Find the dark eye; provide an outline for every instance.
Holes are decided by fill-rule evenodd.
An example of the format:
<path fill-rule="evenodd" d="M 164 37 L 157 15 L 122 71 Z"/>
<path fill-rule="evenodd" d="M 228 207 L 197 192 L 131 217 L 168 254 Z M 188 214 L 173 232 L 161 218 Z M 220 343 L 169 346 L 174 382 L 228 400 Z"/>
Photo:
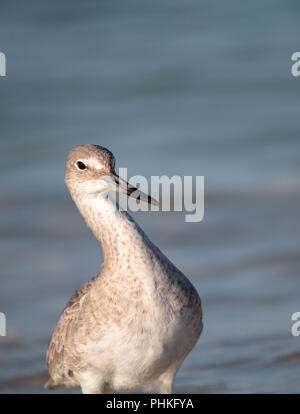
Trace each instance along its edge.
<path fill-rule="evenodd" d="M 76 164 L 78 168 L 78 169 L 83 170 L 87 168 L 85 164 L 83 162 L 79 161 L 77 161 Z"/>

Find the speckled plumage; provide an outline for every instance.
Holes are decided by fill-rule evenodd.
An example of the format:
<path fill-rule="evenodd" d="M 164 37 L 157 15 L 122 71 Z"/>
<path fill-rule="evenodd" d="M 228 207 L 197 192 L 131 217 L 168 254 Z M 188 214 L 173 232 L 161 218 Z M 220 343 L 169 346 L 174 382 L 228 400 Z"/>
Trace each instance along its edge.
<path fill-rule="evenodd" d="M 195 289 L 189 281 L 148 238 L 130 216 L 125 211 L 119 211 L 107 197 L 109 185 L 105 177 L 114 174 L 114 156 L 102 146 L 84 145 L 74 149 L 69 153 L 66 170 L 66 183 L 77 206 L 87 223 L 102 246 L 104 260 L 98 275 L 80 287 L 67 304 L 53 333 L 48 347 L 47 360 L 50 378 L 44 387 L 53 388 L 61 386 L 71 388 L 80 386 L 83 393 L 116 392 L 138 388 L 143 388 L 154 392 L 167 393 L 172 392 L 172 386 L 178 368 L 194 346 L 202 330 L 202 315 L 200 299 Z M 87 167 L 84 172 L 75 167 L 78 160 L 83 161 Z"/>

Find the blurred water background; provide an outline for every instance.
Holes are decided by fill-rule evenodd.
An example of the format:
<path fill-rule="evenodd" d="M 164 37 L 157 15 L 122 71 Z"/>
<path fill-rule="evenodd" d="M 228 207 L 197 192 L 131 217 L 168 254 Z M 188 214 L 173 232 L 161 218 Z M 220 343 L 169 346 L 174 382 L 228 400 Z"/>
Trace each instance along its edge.
<path fill-rule="evenodd" d="M 300 310 L 299 247 L 300 219 L 300 119 L 299 114 L 300 80 L 291 76 L 291 54 L 300 49 L 299 38 L 300 4 L 295 1 L 230 0 L 224 3 L 212 0 L 90 1 L 48 1 L 32 0 L 21 2 L 1 1 L 0 28 L 0 49 L 7 56 L 7 78 L 0 78 L 0 167 L 1 173 L 0 214 L 0 310 L 7 316 L 7 337 L 0 338 L 0 393 L 42 393 L 46 376 L 45 353 L 50 335 L 66 302 L 79 286 L 98 272 L 102 258 L 98 245 L 77 211 L 64 184 L 64 168 L 67 152 L 77 144 L 94 143 L 108 147 L 116 155 L 118 167 L 128 167 L 128 175 L 205 175 L 205 217 L 201 223 L 185 223 L 184 213 L 135 213 L 134 217 L 150 237 L 193 282 L 202 297 L 204 313 L 204 329 L 201 339 L 180 370 L 175 383 L 175 392 L 212 393 L 294 393 L 300 390 L 300 339 L 291 335 L 291 314 Z"/>

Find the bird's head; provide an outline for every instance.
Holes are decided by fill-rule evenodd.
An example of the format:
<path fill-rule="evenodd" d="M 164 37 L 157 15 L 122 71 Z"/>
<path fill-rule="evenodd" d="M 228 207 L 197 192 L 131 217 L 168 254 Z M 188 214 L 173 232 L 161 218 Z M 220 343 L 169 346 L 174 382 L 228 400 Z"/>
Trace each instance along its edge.
<path fill-rule="evenodd" d="M 68 188 L 72 196 L 94 197 L 99 196 L 106 196 L 108 192 L 112 190 L 121 192 L 133 197 L 151 204 L 157 205 L 157 201 L 147 195 L 125 181 L 118 176 L 115 171 L 115 159 L 113 154 L 107 149 L 98 145 L 87 144 L 73 148 L 69 153 L 67 159 L 65 181 Z"/>

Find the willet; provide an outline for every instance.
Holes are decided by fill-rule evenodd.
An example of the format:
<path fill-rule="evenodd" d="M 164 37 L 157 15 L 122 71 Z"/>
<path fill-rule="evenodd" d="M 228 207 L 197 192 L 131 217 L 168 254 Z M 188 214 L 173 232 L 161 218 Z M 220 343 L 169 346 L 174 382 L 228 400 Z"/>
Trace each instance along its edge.
<path fill-rule="evenodd" d="M 153 199 L 121 179 L 115 172 L 115 162 L 113 154 L 108 150 L 97 145 L 82 145 L 71 150 L 67 159 L 65 181 L 75 203 L 90 228 L 101 245 L 103 252 L 103 261 L 99 274 L 81 286 L 68 302 L 52 335 L 47 352 L 47 361 L 50 377 L 44 387 L 51 389 L 63 386 L 69 388 L 81 387 L 83 393 L 92 393 L 117 392 L 142 388 L 148 392 L 171 393 L 175 376 L 182 362 L 191 351 L 198 339 L 202 330 L 202 316 L 201 303 L 198 293 L 190 282 L 150 240 L 130 216 L 124 211 L 120 211 L 107 195 L 111 188 L 154 204 Z"/>

